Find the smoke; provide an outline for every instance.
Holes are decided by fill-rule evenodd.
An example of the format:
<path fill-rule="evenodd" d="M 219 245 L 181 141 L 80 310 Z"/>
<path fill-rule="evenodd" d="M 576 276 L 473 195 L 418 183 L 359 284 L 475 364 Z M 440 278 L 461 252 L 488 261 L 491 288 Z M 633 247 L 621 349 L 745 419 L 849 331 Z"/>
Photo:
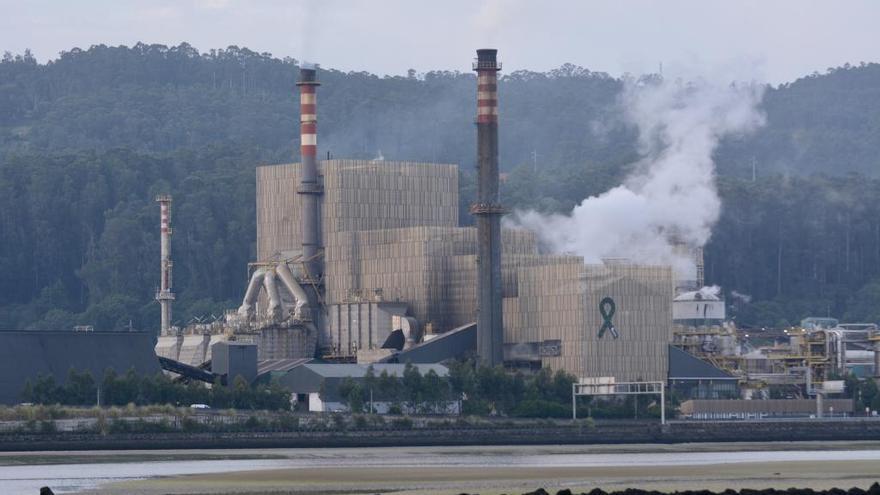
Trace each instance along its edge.
<path fill-rule="evenodd" d="M 720 297 L 721 292 L 721 288 L 715 284 L 711 286 L 706 286 L 701 288 L 697 291 L 704 299 L 708 299 Z"/>
<path fill-rule="evenodd" d="M 705 300 L 709 300 L 720 299 L 721 295 L 721 287 L 717 285 L 710 286 L 705 286 L 689 292 L 684 292 L 678 296 L 696 297 Z"/>
<path fill-rule="evenodd" d="M 503 25 L 522 9 L 523 3 L 521 0 L 483 0 L 475 3 L 476 10 L 471 16 L 470 21 L 473 31 L 478 34 L 478 41 L 486 44 L 487 47 L 493 46 L 498 43 Z"/>
<path fill-rule="evenodd" d="M 763 88 L 758 85 L 719 85 L 703 81 L 687 84 L 666 81 L 626 82 L 620 101 L 625 122 L 638 128 L 640 161 L 634 164 L 633 171 L 622 184 L 600 195 L 586 198 L 567 215 L 544 215 L 534 211 L 514 213 L 512 223 L 536 232 L 543 245 L 553 251 L 581 255 L 589 263 L 597 263 L 606 258 L 626 258 L 638 263 L 671 264 L 679 277 L 692 279 L 695 268 L 691 259 L 675 246 L 676 242 L 692 247 L 701 247 L 706 243 L 720 214 L 721 204 L 715 185 L 715 167 L 712 155 L 723 137 L 751 132 L 765 122 L 759 109 Z"/>
<path fill-rule="evenodd" d="M 305 0 L 296 4 L 298 10 L 296 35 L 298 43 L 296 47 L 302 61 L 309 60 L 314 60 L 317 55 L 315 52 L 315 43 L 319 40 L 315 39 L 321 34 L 319 27 L 321 24 L 325 10 L 333 7 L 330 5 L 324 4 L 322 9 L 319 0 Z"/>
<path fill-rule="evenodd" d="M 739 292 L 735 290 L 734 290 L 732 291 L 731 292 L 731 297 L 736 300 L 740 301 L 746 304 L 750 303 L 752 299 L 750 295 Z"/>

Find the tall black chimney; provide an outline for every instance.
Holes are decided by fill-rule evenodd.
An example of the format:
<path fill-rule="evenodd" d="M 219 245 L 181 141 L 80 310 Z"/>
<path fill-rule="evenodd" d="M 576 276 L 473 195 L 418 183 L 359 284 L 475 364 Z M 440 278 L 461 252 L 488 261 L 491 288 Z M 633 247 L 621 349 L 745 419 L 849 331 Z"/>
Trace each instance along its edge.
<path fill-rule="evenodd" d="M 478 77 L 477 98 L 477 117 L 476 121 L 478 144 L 477 162 L 478 184 L 477 202 L 471 206 L 470 212 L 476 217 L 478 236 L 478 303 L 477 352 L 480 359 L 486 365 L 493 366 L 503 364 L 503 339 L 501 261 L 501 233 L 500 220 L 505 211 L 500 202 L 498 160 L 498 125 L 497 72 L 501 70 L 501 64 L 496 61 L 497 49 L 479 49 L 473 67 Z"/>

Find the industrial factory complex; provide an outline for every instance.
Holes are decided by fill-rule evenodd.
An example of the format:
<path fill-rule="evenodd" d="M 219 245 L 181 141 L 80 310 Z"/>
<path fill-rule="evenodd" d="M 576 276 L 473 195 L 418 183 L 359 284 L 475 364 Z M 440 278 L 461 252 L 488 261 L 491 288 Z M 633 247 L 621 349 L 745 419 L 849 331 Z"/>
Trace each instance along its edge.
<path fill-rule="evenodd" d="M 694 272 L 689 278 L 673 272 L 672 267 L 641 265 L 622 258 L 589 265 L 581 257 L 540 253 L 534 232 L 500 227 L 505 210 L 499 199 L 497 74 L 501 67 L 494 50 L 478 50 L 473 67 L 476 72 L 477 196 L 470 209 L 477 227 L 460 227 L 457 165 L 368 160 L 318 160 L 318 77 L 314 67 L 303 67 L 300 74 L 301 162 L 257 167 L 257 259 L 250 266 L 251 275 L 242 305 L 220 322 L 181 329 L 163 327 L 157 350 L 161 356 L 195 366 L 211 360 L 211 345 L 228 340 L 255 345 L 260 363 L 315 359 L 329 363 L 439 363 L 452 358 L 474 357 L 486 364 L 527 371 L 541 369 L 564 370 L 595 389 L 633 386 L 620 384 L 664 382 L 678 396 L 695 400 L 768 398 L 771 387 L 789 387 L 783 393 L 807 399 L 834 394 L 840 378 L 852 371 L 868 378 L 878 373 L 877 331 L 875 326 L 840 327 L 835 322 L 815 321 L 766 346 L 750 344 L 726 318 L 725 303 L 716 290 L 703 287 L 701 247 L 680 245 L 681 253 L 693 260 Z"/>
<path fill-rule="evenodd" d="M 773 387 L 792 398 L 830 403 L 844 413 L 848 404 L 834 399 L 842 390 L 841 378 L 852 372 L 868 380 L 880 374 L 880 333 L 875 325 L 846 325 L 830 319 L 810 319 L 769 342 L 754 343 L 726 319 L 725 303 L 718 291 L 703 287 L 701 247 L 680 246 L 693 259 L 695 278 L 686 281 L 669 266 L 646 265 L 619 258 L 592 265 L 579 256 L 541 253 L 535 233 L 501 227 L 506 210 L 499 197 L 498 126 L 499 105 L 496 49 L 480 49 L 472 67 L 476 72 L 477 196 L 470 208 L 476 227 L 460 227 L 458 165 L 378 160 L 318 159 L 318 68 L 304 65 L 299 73 L 300 163 L 258 166 L 256 173 L 256 259 L 250 264 L 243 301 L 215 323 L 172 327 L 173 284 L 171 251 L 172 197 L 161 195 L 161 280 L 156 297 L 162 307 L 160 331 L 155 349 L 164 370 L 193 377 L 240 374 L 252 379 L 273 375 L 318 411 L 342 402 L 320 397 L 321 381 L 362 376 L 370 365 L 398 375 L 404 363 L 412 362 L 445 376 L 444 361 L 472 357 L 485 364 L 529 373 L 541 369 L 562 370 L 576 377 L 583 394 L 651 389 L 656 382 L 686 401 L 681 412 L 700 419 L 796 414 L 813 406 L 764 403 L 768 407 L 742 406 L 743 399 L 770 399 Z"/>
<path fill-rule="evenodd" d="M 196 366 L 209 359 L 211 343 L 228 339 L 256 344 L 259 360 L 317 358 L 327 361 L 364 364 L 407 359 L 407 349 L 419 346 L 419 361 L 439 362 L 454 357 L 474 356 L 488 365 L 506 365 L 512 368 L 564 370 L 579 377 L 614 377 L 617 381 L 666 380 L 668 345 L 672 340 L 673 273 L 669 266 L 640 266 L 623 260 L 588 266 L 581 257 L 540 254 L 535 234 L 524 230 L 502 229 L 500 219 L 506 210 L 499 201 L 497 72 L 501 69 L 494 50 L 479 50 L 473 67 L 477 74 L 477 199 L 470 209 L 477 227 L 460 227 L 457 165 L 373 160 L 317 160 L 318 83 L 315 68 L 303 67 L 300 73 L 301 163 L 264 166 L 257 168 L 257 259 L 250 267 L 251 276 L 242 305 L 221 323 L 180 330 L 164 326 L 157 350 L 162 356 Z M 435 340 L 451 332 L 475 332 L 475 339 L 459 339 L 471 345 L 450 346 L 448 339 Z M 614 326 L 603 333 L 603 299 L 615 314 L 606 317 Z"/>

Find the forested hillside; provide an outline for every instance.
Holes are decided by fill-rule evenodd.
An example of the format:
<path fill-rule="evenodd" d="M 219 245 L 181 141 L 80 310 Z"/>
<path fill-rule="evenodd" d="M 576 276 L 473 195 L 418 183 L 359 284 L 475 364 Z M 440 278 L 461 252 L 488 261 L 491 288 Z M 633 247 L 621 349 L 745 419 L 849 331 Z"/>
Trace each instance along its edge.
<path fill-rule="evenodd" d="M 243 290 L 247 262 L 254 257 L 254 166 L 296 159 L 298 112 L 294 86 L 297 62 L 233 47 L 203 54 L 185 44 L 175 47 L 152 45 L 75 49 L 44 65 L 28 54 L 3 56 L 0 72 L 0 328 L 64 328 L 79 322 L 102 329 L 157 326 L 158 306 L 152 301 L 158 274 L 158 209 L 152 199 L 158 191 L 174 193 L 176 314 L 182 322 L 233 306 Z M 880 190 L 880 64 L 833 69 L 767 91 L 763 100 L 768 124 L 751 138 L 725 142 L 717 154 L 724 214 L 707 249 L 707 281 L 752 297 L 750 304 L 736 298 L 738 319 L 742 324 L 771 325 L 795 321 L 808 313 L 880 321 L 880 212 L 875 200 Z M 578 67 L 566 66 L 548 73 L 516 72 L 502 77 L 501 145 L 505 203 L 563 213 L 583 198 L 615 186 L 635 157 L 634 131 L 620 123 L 617 97 L 623 81 Z M 321 151 L 337 156 L 450 162 L 462 164 L 462 205 L 469 203 L 474 159 L 474 76 L 469 72 L 435 72 L 388 77 L 328 70 L 320 71 L 319 119 Z"/>

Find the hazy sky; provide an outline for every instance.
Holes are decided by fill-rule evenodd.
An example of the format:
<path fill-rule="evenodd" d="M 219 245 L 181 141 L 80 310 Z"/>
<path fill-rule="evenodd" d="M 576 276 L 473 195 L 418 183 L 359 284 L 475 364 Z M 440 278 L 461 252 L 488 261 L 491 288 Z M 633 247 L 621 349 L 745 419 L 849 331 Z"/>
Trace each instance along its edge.
<path fill-rule="evenodd" d="M 610 0 L 606 1 L 446 0 L 81 0 L 0 0 L 0 51 L 19 53 L 30 47 L 41 62 L 56 57 L 59 51 L 96 44 L 176 43 L 187 41 L 202 51 L 235 44 L 258 51 L 314 61 L 337 69 L 402 74 L 410 67 L 420 71 L 435 69 L 469 70 L 474 48 L 486 46 L 497 47 L 506 73 L 516 69 L 547 70 L 568 62 L 613 74 L 654 72 L 662 61 L 666 74 L 710 72 L 780 83 L 828 67 L 880 59 L 880 1 L 740 0 Z"/>

